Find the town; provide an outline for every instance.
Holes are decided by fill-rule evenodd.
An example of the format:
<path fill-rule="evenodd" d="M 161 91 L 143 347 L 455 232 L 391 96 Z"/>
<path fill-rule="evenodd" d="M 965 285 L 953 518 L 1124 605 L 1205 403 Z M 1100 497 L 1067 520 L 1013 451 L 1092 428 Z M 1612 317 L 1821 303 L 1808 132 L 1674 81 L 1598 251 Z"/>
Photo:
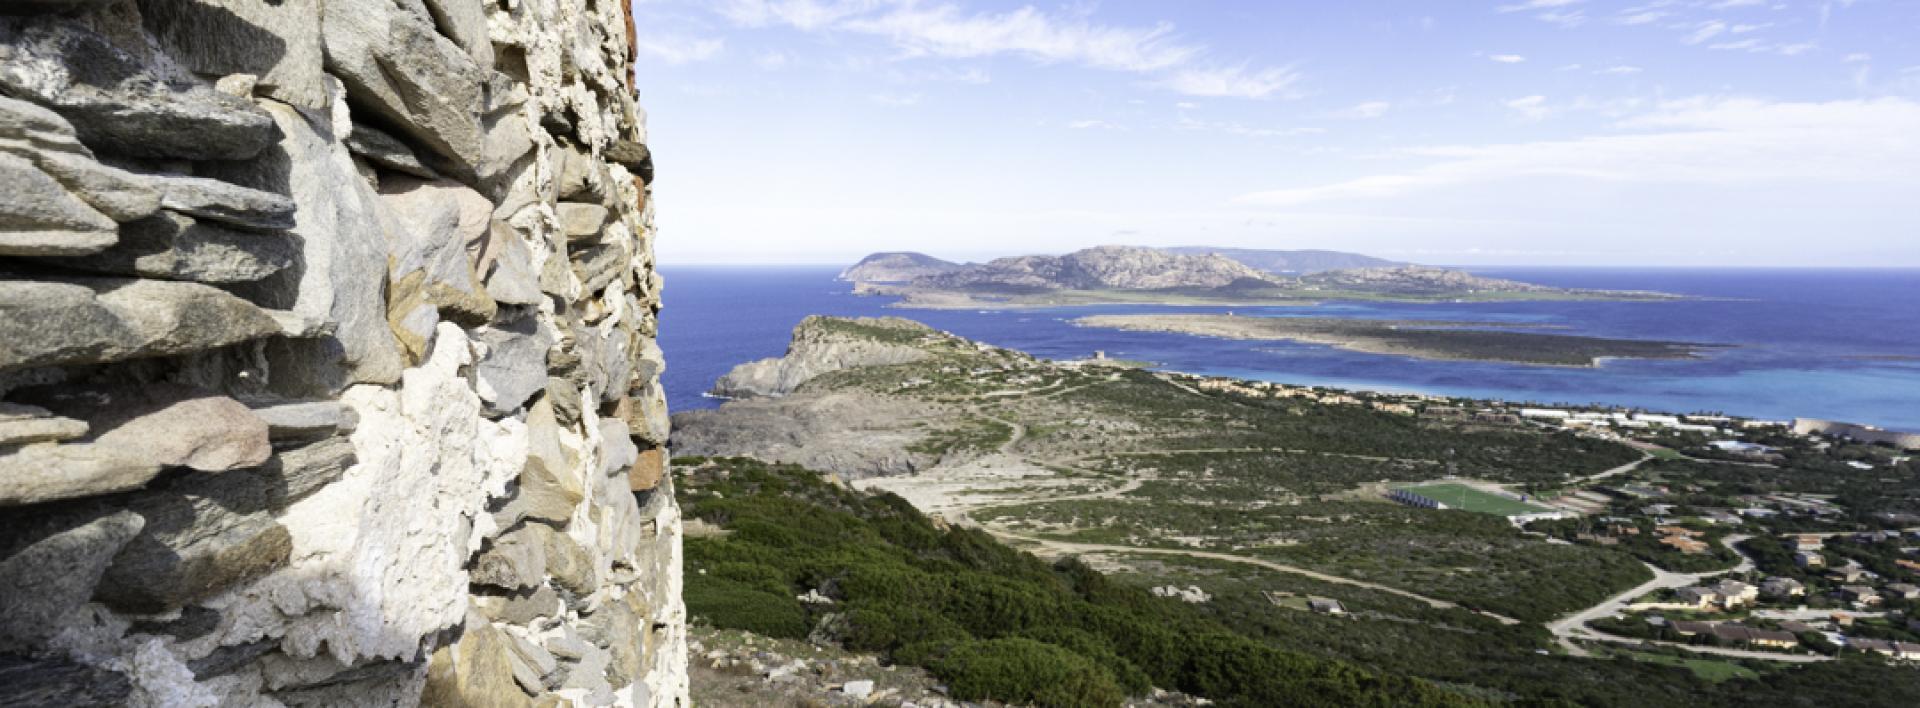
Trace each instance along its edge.
<path fill-rule="evenodd" d="M 1301 399 L 1324 405 L 1349 406 L 1467 426 L 1527 428 L 1627 444 L 1645 455 L 1629 465 L 1559 483 L 1501 484 L 1467 476 L 1388 488 L 1388 500 L 1423 508 L 1451 508 L 1503 516 L 1530 534 L 1546 535 L 1553 542 L 1623 549 L 1649 565 L 1657 579 L 1563 627 L 1563 636 L 1593 641 L 1656 644 L 1742 657 L 1791 660 L 1860 652 L 1920 663 L 1920 516 L 1889 489 L 1917 489 L 1914 455 L 1920 436 L 1822 420 L 1771 421 L 1705 413 L 1679 415 L 1610 407 L 1548 406 L 1403 393 L 1377 393 L 1213 377 L 1171 375 L 1200 390 L 1252 398 Z"/>

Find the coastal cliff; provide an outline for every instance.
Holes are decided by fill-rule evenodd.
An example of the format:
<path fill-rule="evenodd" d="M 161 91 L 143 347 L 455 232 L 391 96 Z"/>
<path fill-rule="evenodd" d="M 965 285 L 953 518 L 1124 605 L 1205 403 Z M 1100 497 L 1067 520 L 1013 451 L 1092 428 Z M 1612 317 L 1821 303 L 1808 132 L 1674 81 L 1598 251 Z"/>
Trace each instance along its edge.
<path fill-rule="evenodd" d="M 0 346 L 0 704 L 77 706 L 354 705 L 686 705 L 687 690 L 680 522 L 667 461 L 668 422 L 655 335 L 662 283 L 653 266 L 652 162 L 632 82 L 634 29 L 624 3 L 601 0 L 39 0 L 0 7 Z"/>
<path fill-rule="evenodd" d="M 918 323 L 898 318 L 861 318 L 847 321 L 811 315 L 795 328 L 786 354 L 782 357 L 764 359 L 737 366 L 715 383 L 712 394 L 729 398 L 779 397 L 791 393 L 808 381 L 823 374 L 850 368 L 911 363 L 929 358 L 925 350 L 914 345 L 919 339 L 933 333 Z"/>

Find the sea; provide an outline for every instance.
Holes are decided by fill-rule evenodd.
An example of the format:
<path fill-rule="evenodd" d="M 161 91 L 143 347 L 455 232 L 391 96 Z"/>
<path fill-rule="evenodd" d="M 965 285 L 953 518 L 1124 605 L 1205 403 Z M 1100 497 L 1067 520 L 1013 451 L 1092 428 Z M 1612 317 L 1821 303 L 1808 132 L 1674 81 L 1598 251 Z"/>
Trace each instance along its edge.
<path fill-rule="evenodd" d="M 1764 419 L 1821 418 L 1920 432 L 1920 269 L 1753 269 L 1467 268 L 1478 275 L 1570 288 L 1660 291 L 1692 297 L 1677 301 L 1595 302 L 1396 303 L 1333 301 L 1305 307 L 1184 307 L 1121 305 L 1043 309 L 927 310 L 889 307 L 896 299 L 853 295 L 850 284 L 837 281 L 838 267 L 667 267 L 659 339 L 669 362 L 663 381 L 673 410 L 707 409 L 723 402 L 705 395 L 715 380 L 739 363 L 783 354 L 793 327 L 807 315 L 906 317 L 975 340 L 1060 360 L 1084 358 L 1099 350 L 1112 358 L 1151 362 L 1157 369 L 1298 384 L 1565 405 L 1599 404 L 1680 413 L 1719 413 Z M 1595 368 L 1565 368 L 1482 362 L 1440 361 L 1353 352 L 1320 345 L 1080 328 L 1069 321 L 1090 314 L 1230 312 L 1240 316 L 1296 316 L 1447 320 L 1556 326 L 1555 333 L 1724 345 L 1692 360 L 1609 360 Z"/>

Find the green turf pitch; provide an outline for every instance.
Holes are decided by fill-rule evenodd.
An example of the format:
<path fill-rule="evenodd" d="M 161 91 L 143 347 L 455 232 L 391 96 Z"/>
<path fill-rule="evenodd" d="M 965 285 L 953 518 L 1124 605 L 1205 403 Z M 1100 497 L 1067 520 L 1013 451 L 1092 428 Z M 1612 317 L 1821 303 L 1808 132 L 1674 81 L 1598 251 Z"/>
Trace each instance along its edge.
<path fill-rule="evenodd" d="M 1405 487 L 1408 491 L 1442 503 L 1448 508 L 1504 516 L 1510 516 L 1545 512 L 1551 509 L 1479 490 L 1464 484 L 1454 483 L 1437 483 Z"/>

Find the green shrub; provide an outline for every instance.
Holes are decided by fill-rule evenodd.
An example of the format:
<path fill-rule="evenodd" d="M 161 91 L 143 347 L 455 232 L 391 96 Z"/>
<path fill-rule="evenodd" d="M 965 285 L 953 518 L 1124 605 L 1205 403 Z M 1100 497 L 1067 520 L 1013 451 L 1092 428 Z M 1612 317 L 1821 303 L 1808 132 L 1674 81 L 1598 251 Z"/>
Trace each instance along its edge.
<path fill-rule="evenodd" d="M 1059 625 L 1051 625 L 1030 630 L 1022 637 L 1067 649 L 1094 661 L 1096 665 L 1106 667 L 1127 695 L 1145 695 L 1152 687 L 1152 680 L 1134 663 L 1116 653 L 1113 647 L 1106 638 L 1078 628 Z"/>
<path fill-rule="evenodd" d="M 963 700 L 992 699 L 1051 708 L 1103 708 L 1120 705 L 1126 695 L 1112 676 L 1085 657 L 1057 646 L 1023 638 L 1007 638 L 967 642 L 958 645 L 932 667 L 935 674 L 948 682 L 953 696 Z"/>
<path fill-rule="evenodd" d="M 854 609 L 848 613 L 849 630 L 846 642 L 848 648 L 861 651 L 890 652 L 910 645 L 931 644 L 950 644 L 971 638 L 964 629 L 941 613 L 922 606 L 875 602 Z"/>
<path fill-rule="evenodd" d="M 717 627 L 744 630 L 771 637 L 803 639 L 810 631 L 805 608 L 793 596 L 773 594 L 735 581 L 694 574 L 688 576 L 684 595 L 689 614 L 706 619 Z"/>

